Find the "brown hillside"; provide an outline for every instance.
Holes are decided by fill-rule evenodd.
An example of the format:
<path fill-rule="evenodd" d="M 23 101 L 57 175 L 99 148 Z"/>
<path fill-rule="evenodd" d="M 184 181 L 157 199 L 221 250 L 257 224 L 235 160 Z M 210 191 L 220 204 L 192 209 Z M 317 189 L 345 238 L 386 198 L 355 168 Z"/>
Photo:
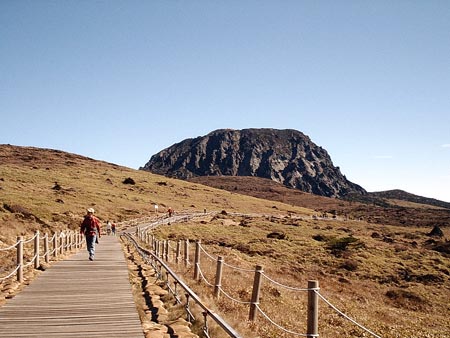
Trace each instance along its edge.
<path fill-rule="evenodd" d="M 189 181 L 202 184 L 232 192 L 285 203 L 295 206 L 299 206 L 315 210 L 317 215 L 327 213 L 331 217 L 334 215 L 344 218 L 353 219 L 363 219 L 369 223 L 398 225 L 401 226 L 422 226 L 431 228 L 436 225 L 445 227 L 450 225 L 450 209 L 440 208 L 434 206 L 393 199 L 368 199 L 368 203 L 352 202 L 340 199 L 325 197 L 303 192 L 299 190 L 288 188 L 280 184 L 268 179 L 252 177 L 222 176 L 193 177 Z"/>

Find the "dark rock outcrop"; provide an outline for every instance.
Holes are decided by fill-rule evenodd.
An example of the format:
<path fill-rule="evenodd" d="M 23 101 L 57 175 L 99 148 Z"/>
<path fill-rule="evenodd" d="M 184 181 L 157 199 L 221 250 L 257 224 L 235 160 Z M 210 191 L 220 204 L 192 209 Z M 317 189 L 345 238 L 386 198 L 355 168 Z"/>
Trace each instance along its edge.
<path fill-rule="evenodd" d="M 326 150 L 313 143 L 308 136 L 296 130 L 250 129 L 236 130 L 224 129 L 214 131 L 205 136 L 192 139 L 187 139 L 168 148 L 151 157 L 150 161 L 141 169 L 154 173 L 183 179 L 187 179 L 198 176 L 218 176 L 222 175 L 237 176 L 254 176 L 268 178 L 293 188 L 323 196 L 334 197 L 342 197 L 350 193 L 366 194 L 362 187 L 347 180 L 338 167 L 334 166 Z"/>

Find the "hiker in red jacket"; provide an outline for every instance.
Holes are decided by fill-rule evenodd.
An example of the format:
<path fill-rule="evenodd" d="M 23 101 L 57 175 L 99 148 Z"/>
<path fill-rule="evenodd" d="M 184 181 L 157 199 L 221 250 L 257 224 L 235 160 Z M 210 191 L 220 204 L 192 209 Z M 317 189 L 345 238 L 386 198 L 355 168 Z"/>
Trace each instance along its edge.
<path fill-rule="evenodd" d="M 80 233 L 85 235 L 86 240 L 87 250 L 89 254 L 89 260 L 93 261 L 95 252 L 95 243 L 98 242 L 97 235 L 99 239 L 101 237 L 100 228 L 100 222 L 97 217 L 94 216 L 94 209 L 92 208 L 87 209 L 87 213 L 84 217 L 84 219 L 80 227 Z"/>

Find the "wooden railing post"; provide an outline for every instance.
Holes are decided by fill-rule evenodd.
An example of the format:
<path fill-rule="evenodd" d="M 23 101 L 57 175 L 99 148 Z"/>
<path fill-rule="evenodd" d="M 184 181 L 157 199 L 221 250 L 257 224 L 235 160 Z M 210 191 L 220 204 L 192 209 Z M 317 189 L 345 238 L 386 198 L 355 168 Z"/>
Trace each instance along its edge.
<path fill-rule="evenodd" d="M 49 243 L 48 232 L 44 237 L 44 251 L 45 259 L 45 263 L 49 263 L 50 260 L 49 255 Z"/>
<path fill-rule="evenodd" d="M 219 299 L 221 287 L 221 283 L 223 267 L 223 257 L 221 256 L 220 255 L 217 259 L 217 263 L 215 281 L 214 294 L 214 298 Z"/>
<path fill-rule="evenodd" d="M 186 293 L 185 295 L 186 299 L 186 303 L 185 307 L 187 315 L 187 319 L 186 317 L 187 322 L 191 322 L 191 317 L 190 313 L 191 315 L 190 308 L 190 297 L 189 293 Z"/>
<path fill-rule="evenodd" d="M 66 236 L 65 232 L 61 232 L 61 255 L 64 255 L 66 251 Z"/>
<path fill-rule="evenodd" d="M 196 244 L 195 254 L 194 273 L 194 280 L 199 280 L 200 276 L 200 249 L 201 241 L 197 239 Z"/>
<path fill-rule="evenodd" d="M 307 334 L 312 336 L 314 335 L 318 335 L 318 296 L 316 292 L 319 287 L 319 282 L 315 280 L 309 280 L 308 283 L 308 301 L 307 324 Z"/>
<path fill-rule="evenodd" d="M 254 278 L 254 282 L 253 286 L 252 295 L 250 306 L 249 320 L 251 321 L 255 321 L 257 312 L 257 305 L 259 304 L 259 300 L 261 284 L 261 278 L 263 271 L 263 267 L 261 266 L 256 266 Z"/>
<path fill-rule="evenodd" d="M 35 256 L 34 263 L 34 268 L 37 269 L 39 268 L 40 264 L 40 254 L 39 256 L 40 250 L 40 235 L 39 231 L 36 231 L 35 233 L 34 246 L 34 258 Z"/>
<path fill-rule="evenodd" d="M 70 252 L 71 250 L 71 232 L 66 232 L 66 253 Z"/>
<path fill-rule="evenodd" d="M 169 249 L 170 245 L 169 244 L 169 240 L 165 240 L 165 247 L 164 258 L 167 263 L 169 260 Z"/>
<path fill-rule="evenodd" d="M 23 238 L 24 237 L 20 236 L 18 237 L 17 238 L 17 264 L 18 268 L 17 273 L 17 281 L 20 283 L 24 282 L 23 281 Z"/>
<path fill-rule="evenodd" d="M 74 249 L 74 233 L 72 230 L 70 233 L 70 251 L 72 252 Z"/>
<path fill-rule="evenodd" d="M 185 266 L 188 266 L 189 262 L 189 239 L 185 239 L 187 240 L 183 243 L 185 244 L 184 249 L 184 258 Z"/>
<path fill-rule="evenodd" d="M 177 241 L 176 250 L 176 263 L 178 264 L 180 262 L 181 250 L 181 240 L 179 240 Z"/>
<path fill-rule="evenodd" d="M 55 259 L 58 255 L 58 236 L 59 238 L 58 232 L 55 232 L 53 239 L 53 255 Z"/>

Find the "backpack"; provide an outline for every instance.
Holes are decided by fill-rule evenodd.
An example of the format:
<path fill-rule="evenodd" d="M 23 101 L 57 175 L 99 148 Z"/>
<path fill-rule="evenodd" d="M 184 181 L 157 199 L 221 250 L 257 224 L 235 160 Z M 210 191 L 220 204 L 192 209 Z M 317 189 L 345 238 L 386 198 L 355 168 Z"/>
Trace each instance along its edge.
<path fill-rule="evenodd" d="M 85 217 L 81 227 L 82 227 L 83 231 L 83 232 L 86 236 L 90 236 L 97 235 L 97 221 L 93 218 L 95 217 Z"/>

